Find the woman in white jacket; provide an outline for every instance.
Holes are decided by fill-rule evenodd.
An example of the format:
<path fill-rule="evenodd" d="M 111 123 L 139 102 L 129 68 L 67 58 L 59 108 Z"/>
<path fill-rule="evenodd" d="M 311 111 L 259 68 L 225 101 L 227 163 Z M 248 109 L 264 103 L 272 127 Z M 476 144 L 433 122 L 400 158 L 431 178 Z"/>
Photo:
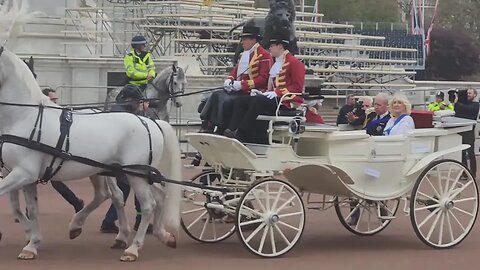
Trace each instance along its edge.
<path fill-rule="evenodd" d="M 390 101 L 389 104 L 389 110 L 392 117 L 387 123 L 384 130 L 384 135 L 402 135 L 406 134 L 409 130 L 413 130 L 415 127 L 413 119 L 410 115 L 412 106 L 405 95 L 401 93 L 396 93 Z"/>

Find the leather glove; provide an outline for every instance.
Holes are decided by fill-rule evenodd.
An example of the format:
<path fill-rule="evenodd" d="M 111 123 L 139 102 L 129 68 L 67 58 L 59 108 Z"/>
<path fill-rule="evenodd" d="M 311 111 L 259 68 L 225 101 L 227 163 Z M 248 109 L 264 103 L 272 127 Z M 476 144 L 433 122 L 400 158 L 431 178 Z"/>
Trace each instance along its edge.
<path fill-rule="evenodd" d="M 233 87 L 232 91 L 240 91 L 242 87 L 241 86 L 241 81 L 234 81 L 233 83 Z"/>
<path fill-rule="evenodd" d="M 261 95 L 262 93 L 262 92 L 256 89 L 252 89 L 250 93 L 250 97 L 251 96 Z"/>
<path fill-rule="evenodd" d="M 276 92 L 274 91 L 267 91 L 269 92 L 264 92 L 263 95 L 270 99 L 276 98 L 277 96 Z"/>

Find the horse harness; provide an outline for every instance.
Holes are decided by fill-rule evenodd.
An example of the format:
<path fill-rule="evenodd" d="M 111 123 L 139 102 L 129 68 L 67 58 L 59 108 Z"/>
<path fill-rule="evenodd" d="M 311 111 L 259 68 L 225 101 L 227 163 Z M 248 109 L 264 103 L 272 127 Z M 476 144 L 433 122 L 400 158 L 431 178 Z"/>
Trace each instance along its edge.
<path fill-rule="evenodd" d="M 55 176 L 61 169 L 65 161 L 74 161 L 94 167 L 105 169 L 107 171 L 100 173 L 103 175 L 114 176 L 119 173 L 123 174 L 127 174 L 148 179 L 150 184 L 157 183 L 161 183 L 165 180 L 159 171 L 151 165 L 153 159 L 152 140 L 151 132 L 146 121 L 136 114 L 136 116 L 145 128 L 147 132 L 149 140 L 149 158 L 148 165 L 129 165 L 123 166 L 106 164 L 84 157 L 74 155 L 69 152 L 70 146 L 70 129 L 73 122 L 73 108 L 66 108 L 48 107 L 62 110 L 60 117 L 60 134 L 55 147 L 45 144 L 41 142 L 42 129 L 44 110 L 45 106 L 39 104 L 37 117 L 33 128 L 28 139 L 14 135 L 4 134 L 0 135 L 0 166 L 4 169 L 4 163 L 2 153 L 4 143 L 9 143 L 21 146 L 44 153 L 49 154 L 53 156 L 49 166 L 45 170 L 44 175 L 36 182 L 45 184 Z M 137 172 L 131 170 L 138 170 L 147 171 L 147 174 Z M 60 161 L 58 165 L 55 169 L 54 165 L 58 158 Z M 153 121 L 160 130 L 162 130 L 157 122 Z M 15 105 L 7 103 L 0 102 L 3 105 Z"/>

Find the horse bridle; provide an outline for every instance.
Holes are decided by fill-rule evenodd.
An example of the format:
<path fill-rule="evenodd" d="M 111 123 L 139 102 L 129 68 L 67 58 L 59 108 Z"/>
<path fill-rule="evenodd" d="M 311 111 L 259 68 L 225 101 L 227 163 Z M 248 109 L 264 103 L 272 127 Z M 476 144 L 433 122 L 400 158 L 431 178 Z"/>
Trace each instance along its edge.
<path fill-rule="evenodd" d="M 3 54 L 4 50 L 4 46 L 1 46 L 0 49 L 0 56 Z"/>
<path fill-rule="evenodd" d="M 174 91 L 173 85 L 174 81 L 174 77 L 178 75 L 176 70 L 173 69 L 172 72 L 169 77 L 169 81 L 167 85 L 167 92 L 169 96 L 169 100 L 170 98 L 173 102 L 177 96 L 182 95 L 184 94 L 184 90 L 183 88 L 179 91 Z M 153 82 L 148 83 L 158 92 L 162 91 L 161 89 L 156 86 Z"/>

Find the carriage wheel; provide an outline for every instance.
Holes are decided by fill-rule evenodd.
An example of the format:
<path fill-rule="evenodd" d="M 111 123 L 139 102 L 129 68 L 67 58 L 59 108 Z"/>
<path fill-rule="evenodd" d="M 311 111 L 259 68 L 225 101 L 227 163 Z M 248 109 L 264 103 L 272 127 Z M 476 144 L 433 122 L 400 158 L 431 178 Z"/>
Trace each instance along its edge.
<path fill-rule="evenodd" d="M 469 170 L 462 164 L 454 160 L 440 160 L 430 164 L 422 173 L 418 179 L 412 191 L 410 203 L 410 219 L 414 230 L 418 237 L 427 245 L 434 248 L 447 248 L 455 246 L 465 239 L 470 232 L 474 225 L 477 215 L 479 201 L 478 198 L 478 189 L 475 180 Z"/>
<path fill-rule="evenodd" d="M 203 243 L 214 243 L 222 241 L 234 234 L 235 228 L 234 218 L 233 214 L 228 214 L 223 210 L 207 208 L 204 204 L 215 202 L 221 202 L 225 200 L 225 196 L 219 197 L 212 196 L 208 191 L 204 191 L 194 188 L 185 187 L 183 193 L 183 200 L 181 206 L 181 225 L 187 235 L 196 240 Z M 214 185 L 220 181 L 221 175 L 211 170 L 203 172 L 192 178 L 192 182 L 209 186 Z"/>
<path fill-rule="evenodd" d="M 399 199 L 380 201 L 376 201 L 354 198 L 340 198 L 336 197 L 334 200 L 335 211 L 342 225 L 349 231 L 357 235 L 364 236 L 369 236 L 374 235 L 384 230 L 391 222 L 394 218 L 399 206 Z"/>
<path fill-rule="evenodd" d="M 305 212 L 303 203 L 297 191 L 288 183 L 278 180 L 272 179 L 259 182 L 252 186 L 242 196 L 236 210 L 236 219 L 237 233 L 240 240 L 249 251 L 259 256 L 266 257 L 276 257 L 284 254 L 291 250 L 298 241 L 303 233 L 305 221 Z"/>

